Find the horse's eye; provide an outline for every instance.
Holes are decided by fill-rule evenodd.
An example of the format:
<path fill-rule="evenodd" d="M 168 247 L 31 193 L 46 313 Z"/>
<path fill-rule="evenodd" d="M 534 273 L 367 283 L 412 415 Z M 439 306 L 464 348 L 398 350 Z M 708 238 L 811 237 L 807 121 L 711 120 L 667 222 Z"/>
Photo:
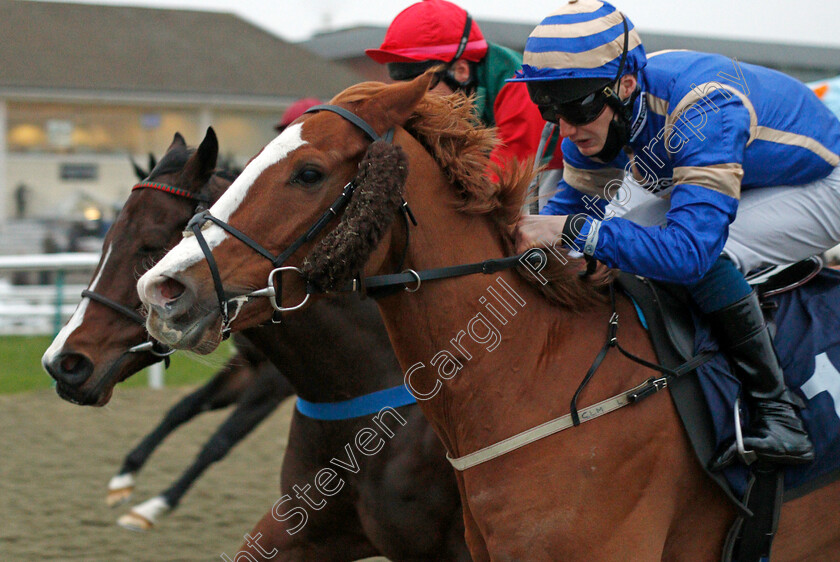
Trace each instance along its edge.
<path fill-rule="evenodd" d="M 323 174 L 318 170 L 311 168 L 305 168 L 296 174 L 293 180 L 293 183 L 297 183 L 306 186 L 310 186 L 316 184 L 323 178 Z"/>
<path fill-rule="evenodd" d="M 140 247 L 139 252 L 144 255 L 151 255 L 159 253 L 164 251 L 164 248 L 154 244 L 144 244 Z"/>

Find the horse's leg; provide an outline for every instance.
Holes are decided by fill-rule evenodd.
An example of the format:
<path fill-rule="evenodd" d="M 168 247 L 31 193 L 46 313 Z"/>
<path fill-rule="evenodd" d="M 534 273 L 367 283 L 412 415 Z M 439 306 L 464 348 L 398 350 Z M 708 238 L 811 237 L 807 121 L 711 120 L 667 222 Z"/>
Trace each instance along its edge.
<path fill-rule="evenodd" d="M 232 390 L 241 384 L 230 384 L 235 379 L 242 377 L 242 371 L 249 369 L 240 356 L 236 355 L 206 384 L 182 399 L 169 410 L 156 428 L 145 437 L 126 457 L 118 473 L 109 482 L 106 502 L 111 508 L 123 503 L 129 499 L 134 487 L 134 476 L 143 466 L 156 448 L 178 427 L 202 412 L 227 406 L 238 398 L 238 393 Z"/>
<path fill-rule="evenodd" d="M 310 513 L 310 518 L 305 527 L 296 532 L 289 533 L 294 522 L 281 522 L 273 517 L 272 512 L 267 512 L 251 532 L 244 537 L 244 541 L 238 553 L 245 552 L 259 562 L 266 560 L 281 560 L 285 562 L 307 562 L 315 560 L 320 562 L 349 561 L 381 555 L 360 530 L 339 532 L 340 525 L 320 525 L 311 518 L 317 514 Z"/>
<path fill-rule="evenodd" d="M 175 509 L 184 495 L 203 472 L 212 464 L 222 459 L 230 450 L 235 445 L 263 420 L 276 409 L 280 402 L 273 393 L 262 393 L 266 385 L 256 384 L 248 388 L 242 402 L 219 428 L 205 445 L 194 462 L 173 485 L 164 492 L 136 506 L 128 513 L 119 518 L 118 525 L 134 530 L 149 530 L 163 517 Z"/>
<path fill-rule="evenodd" d="M 228 452 L 275 410 L 281 401 L 273 390 L 275 379 L 280 378 L 276 371 L 264 373 L 253 381 L 244 393 L 240 402 L 226 421 L 222 424 L 205 445 L 194 462 L 173 485 L 161 495 L 173 510 L 184 495 L 194 482 L 209 466 L 225 457 Z"/>

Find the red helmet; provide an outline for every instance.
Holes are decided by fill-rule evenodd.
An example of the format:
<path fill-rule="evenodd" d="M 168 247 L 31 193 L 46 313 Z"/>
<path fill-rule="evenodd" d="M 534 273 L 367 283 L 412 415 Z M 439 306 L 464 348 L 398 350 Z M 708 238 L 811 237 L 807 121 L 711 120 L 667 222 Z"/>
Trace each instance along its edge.
<path fill-rule="evenodd" d="M 304 113 L 309 108 L 322 103 L 318 98 L 302 98 L 292 103 L 285 111 L 275 126 L 275 129 L 279 132 L 286 128 L 290 124 Z"/>
<path fill-rule="evenodd" d="M 382 44 L 379 49 L 366 49 L 365 54 L 380 64 L 396 62 L 421 62 L 431 60 L 449 62 L 457 52 L 464 33 L 468 15 L 465 10 L 446 0 L 425 0 L 410 6 L 397 15 L 389 27 Z M 467 44 L 460 58 L 478 63 L 487 53 L 487 44 L 479 27 L 473 21 L 469 34 Z"/>

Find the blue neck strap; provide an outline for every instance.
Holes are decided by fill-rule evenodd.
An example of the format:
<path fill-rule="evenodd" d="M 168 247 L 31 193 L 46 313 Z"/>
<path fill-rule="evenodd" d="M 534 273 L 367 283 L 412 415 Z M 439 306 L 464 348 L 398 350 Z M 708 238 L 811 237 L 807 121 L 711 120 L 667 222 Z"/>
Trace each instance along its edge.
<path fill-rule="evenodd" d="M 318 403 L 311 402 L 298 398 L 296 404 L 297 410 L 303 415 L 310 418 L 327 421 L 335 421 L 355 418 L 377 413 L 385 407 L 395 408 L 416 403 L 416 399 L 409 391 L 405 385 L 400 385 L 395 387 L 375 392 L 340 402 Z"/>

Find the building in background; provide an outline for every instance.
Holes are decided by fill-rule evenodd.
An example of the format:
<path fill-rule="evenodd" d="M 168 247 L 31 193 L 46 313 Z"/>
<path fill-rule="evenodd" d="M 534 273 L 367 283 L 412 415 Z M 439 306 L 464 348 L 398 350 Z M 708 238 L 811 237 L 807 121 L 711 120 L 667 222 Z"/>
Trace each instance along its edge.
<path fill-rule="evenodd" d="M 669 49 L 684 49 L 722 54 L 729 57 L 779 70 L 805 82 L 818 80 L 840 74 L 840 48 L 827 48 L 812 46 L 679 35 L 670 35 L 639 30 L 648 53 Z M 359 26 L 345 29 L 319 33 L 299 44 L 327 60 L 342 63 L 354 71 L 372 80 L 388 80 L 386 68 L 365 56 L 364 49 L 378 47 L 384 38 L 387 26 Z M 487 40 L 523 52 L 527 38 L 538 22 L 529 24 L 476 20 Z"/>
<path fill-rule="evenodd" d="M 18 215 L 47 219 L 94 218 L 122 202 L 136 179 L 128 155 L 145 165 L 149 153 L 162 154 L 177 130 L 193 145 L 198 145 L 210 124 L 218 134 L 222 156 L 242 165 L 276 134 L 273 128 L 282 112 L 297 99 L 310 96 L 328 99 L 342 89 L 363 79 L 345 66 L 324 60 L 301 47 L 284 41 L 231 14 L 223 13 L 9 0 L 0 0 L 0 133 L 0 184 L 0 253 L 10 253 L 11 236 L 3 236 L 3 226 Z"/>
<path fill-rule="evenodd" d="M 0 254 L 40 251 L 46 239 L 50 248 L 65 249 L 68 242 L 54 232 L 49 241 L 43 225 L 51 221 L 108 220 L 136 179 L 128 155 L 145 164 L 149 153 L 160 154 L 179 130 L 191 145 L 199 143 L 207 126 L 212 125 L 218 133 L 223 158 L 242 165 L 273 137 L 276 120 L 291 103 L 304 96 L 328 99 L 346 86 L 364 79 L 387 80 L 384 67 L 365 57 L 364 49 L 380 45 L 386 26 L 361 26 L 318 34 L 303 43 L 291 44 L 228 13 L 9 0 L 0 0 L 0 227 Z M 840 74 L 840 49 L 642 33 L 650 50 L 684 48 L 714 52 L 779 69 L 807 82 Z M 533 25 L 478 21 L 487 39 L 521 51 Z M 30 225 L 19 232 L 8 226 Z"/>

